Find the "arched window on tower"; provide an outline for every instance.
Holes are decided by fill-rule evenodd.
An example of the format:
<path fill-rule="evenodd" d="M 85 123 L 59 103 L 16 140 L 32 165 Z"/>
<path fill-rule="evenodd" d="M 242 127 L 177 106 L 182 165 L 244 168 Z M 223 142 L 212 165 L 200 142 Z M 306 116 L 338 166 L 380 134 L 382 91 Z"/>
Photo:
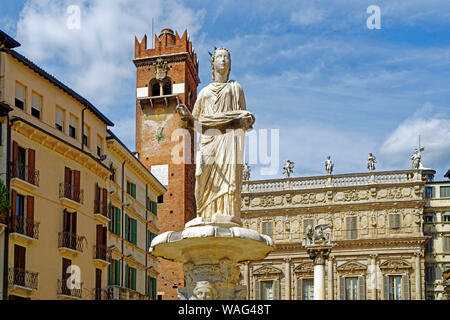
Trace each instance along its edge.
<path fill-rule="evenodd" d="M 168 95 L 172 94 L 172 84 L 170 79 L 168 80 L 166 80 L 163 85 L 163 95 Z"/>
<path fill-rule="evenodd" d="M 157 81 L 157 83 L 154 83 L 151 87 L 152 93 L 151 91 L 151 96 L 159 96 L 160 94 L 160 85 Z"/>

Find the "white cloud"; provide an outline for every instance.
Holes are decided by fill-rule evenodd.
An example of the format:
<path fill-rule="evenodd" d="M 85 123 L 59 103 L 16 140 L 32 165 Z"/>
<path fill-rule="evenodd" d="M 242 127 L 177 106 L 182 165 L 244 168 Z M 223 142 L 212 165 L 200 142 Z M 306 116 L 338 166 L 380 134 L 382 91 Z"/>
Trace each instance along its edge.
<path fill-rule="evenodd" d="M 164 26 L 182 32 L 187 28 L 191 37 L 200 29 L 204 11 L 194 11 L 185 7 L 179 0 L 154 0 L 88 1 L 84 0 L 72 1 L 70 5 L 79 5 L 81 14 L 80 29 L 69 29 L 66 24 L 70 14 L 66 11 L 69 5 L 65 1 L 49 1 L 31 0 L 26 3 L 20 15 L 17 27 L 17 39 L 23 44 L 19 50 L 32 60 L 56 75 L 75 90 L 96 104 L 105 112 L 105 107 L 123 102 L 123 90 L 119 90 L 126 84 L 134 94 L 135 68 L 131 61 L 134 56 L 134 35 L 141 39 L 145 32 L 148 36 L 148 45 L 151 46 L 152 17 L 154 19 L 157 34 Z M 125 101 L 133 105 L 133 101 Z"/>
<path fill-rule="evenodd" d="M 394 165 L 399 165 L 407 169 L 411 166 L 410 157 L 418 144 L 419 134 L 421 141 L 421 145 L 425 147 L 425 151 L 422 154 L 422 162 L 425 167 L 436 169 L 445 169 L 445 167 L 450 165 L 450 118 L 448 114 L 444 115 L 435 112 L 436 107 L 432 106 L 430 103 L 426 103 L 423 107 L 399 124 L 397 128 L 389 135 L 380 148 L 380 153 L 383 154 L 387 164 Z"/>
<path fill-rule="evenodd" d="M 298 24 L 306 26 L 314 24 L 319 22 L 323 20 L 325 16 L 325 10 L 321 10 L 314 7 L 304 7 L 299 10 L 293 13 L 292 13 L 290 18 L 292 22 Z"/>

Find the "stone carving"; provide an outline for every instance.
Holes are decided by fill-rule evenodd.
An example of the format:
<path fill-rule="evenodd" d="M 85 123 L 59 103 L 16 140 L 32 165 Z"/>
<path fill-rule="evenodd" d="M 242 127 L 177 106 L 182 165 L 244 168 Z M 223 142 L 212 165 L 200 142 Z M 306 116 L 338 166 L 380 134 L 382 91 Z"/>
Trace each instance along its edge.
<path fill-rule="evenodd" d="M 291 160 L 287 160 L 283 167 L 283 173 L 285 176 L 285 178 L 289 178 L 291 173 L 293 173 L 293 170 L 295 163 L 290 161 Z"/>
<path fill-rule="evenodd" d="M 327 174 L 331 175 L 333 171 L 334 164 L 332 163 L 331 158 L 332 157 L 328 156 L 326 161 L 325 162 L 325 167 Z"/>
<path fill-rule="evenodd" d="M 342 226 L 342 222 L 340 218 L 336 218 L 334 221 L 334 229 L 338 231 L 340 231 Z"/>
<path fill-rule="evenodd" d="M 312 204 L 325 202 L 325 197 L 324 193 L 301 193 L 303 194 L 298 194 L 292 197 L 292 203 L 295 204 Z"/>
<path fill-rule="evenodd" d="M 411 269 L 412 268 L 410 264 L 408 262 L 401 260 L 388 260 L 380 264 L 380 269 L 384 271 L 385 272 L 396 272 L 399 270 Z"/>
<path fill-rule="evenodd" d="M 372 210 L 370 213 L 370 223 L 372 227 L 375 227 L 377 224 L 377 214 L 375 210 Z"/>
<path fill-rule="evenodd" d="M 331 228 L 331 224 L 320 224 L 314 227 L 312 225 L 308 225 L 306 228 L 306 236 L 303 240 L 303 246 L 308 246 L 315 245 L 317 241 L 321 241 L 323 246 L 325 244 L 329 245 L 331 244 L 330 239 L 330 233 L 328 232 L 324 232 L 324 230 Z"/>
<path fill-rule="evenodd" d="M 356 261 L 349 261 L 337 267 L 337 271 L 342 274 L 365 274 L 366 270 L 367 270 L 367 266 L 363 264 Z"/>
<path fill-rule="evenodd" d="M 278 275 L 282 273 L 282 271 L 274 267 L 267 265 L 265 265 L 259 268 L 254 271 L 253 272 L 254 275 L 275 275 L 273 274 Z"/>
<path fill-rule="evenodd" d="M 221 282 L 226 282 L 239 283 L 240 271 L 239 267 L 232 263 L 232 261 L 228 259 L 222 259 L 219 264 L 220 268 L 220 272 L 222 277 Z"/>
<path fill-rule="evenodd" d="M 200 281 L 196 283 L 196 286 L 193 291 L 193 294 L 189 300 L 216 300 L 217 298 L 217 290 L 215 289 L 213 284 L 208 281 Z"/>
<path fill-rule="evenodd" d="M 197 211 L 197 217 L 186 224 L 186 227 L 198 225 L 212 224 L 220 221 L 221 225 L 241 226 L 240 215 L 240 197 L 242 186 L 242 161 L 244 152 L 245 132 L 251 129 L 255 119 L 254 115 L 246 110 L 244 93 L 240 84 L 235 81 L 228 81 L 231 68 L 231 59 L 229 51 L 224 48 L 217 48 L 211 55 L 212 76 L 214 81 L 201 90 L 195 103 L 192 114 L 183 104 L 178 105 L 177 110 L 182 116 L 182 120 L 190 127 L 200 132 L 200 141 L 197 156 L 195 176 L 196 180 L 195 189 L 195 195 Z"/>
<path fill-rule="evenodd" d="M 375 170 L 376 156 L 371 153 L 370 152 L 367 160 L 367 168 L 370 170 L 368 171 L 373 171 Z"/>
<path fill-rule="evenodd" d="M 300 228 L 300 224 L 298 220 L 296 219 L 294 219 L 291 224 L 291 228 L 293 233 L 295 234 L 298 233 Z"/>
<path fill-rule="evenodd" d="M 361 190 L 363 191 L 351 190 L 347 190 L 349 191 L 345 191 L 337 192 L 335 196 L 335 201 L 337 202 L 342 201 L 346 202 L 355 201 L 359 201 L 368 199 L 368 195 L 367 191 Z"/>
<path fill-rule="evenodd" d="M 245 163 L 244 167 L 243 165 L 243 170 L 242 177 L 243 181 L 248 181 L 250 180 L 251 168 L 248 164 L 249 163 Z"/>
<path fill-rule="evenodd" d="M 299 265 L 294 269 L 294 273 L 313 273 L 314 267 L 315 266 L 311 263 L 303 263 Z"/>
<path fill-rule="evenodd" d="M 424 168 L 422 163 L 421 162 L 421 155 L 420 151 L 416 148 L 414 153 L 411 157 L 410 159 L 412 160 L 412 169 L 422 169 Z"/>
<path fill-rule="evenodd" d="M 167 61 L 163 61 L 163 59 L 162 58 L 158 58 L 155 63 L 154 65 L 155 67 L 155 74 L 156 79 L 160 80 L 160 81 L 164 79 L 166 77 L 167 73 Z"/>

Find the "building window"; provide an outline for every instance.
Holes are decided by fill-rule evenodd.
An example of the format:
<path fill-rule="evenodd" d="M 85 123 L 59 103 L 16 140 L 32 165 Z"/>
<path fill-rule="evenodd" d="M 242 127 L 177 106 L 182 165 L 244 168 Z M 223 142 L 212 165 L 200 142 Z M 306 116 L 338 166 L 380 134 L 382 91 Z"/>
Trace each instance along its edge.
<path fill-rule="evenodd" d="M 75 139 L 76 139 L 77 131 L 77 124 L 78 120 L 75 116 L 71 115 L 70 114 L 69 129 L 69 136 Z"/>
<path fill-rule="evenodd" d="M 399 229 L 400 227 L 400 214 L 389 214 L 389 227 L 392 229 Z"/>
<path fill-rule="evenodd" d="M 102 154 L 102 144 L 103 146 L 102 138 L 98 136 L 97 137 L 97 155 L 99 158 Z"/>
<path fill-rule="evenodd" d="M 450 215 L 443 215 L 443 222 L 450 222 Z"/>
<path fill-rule="evenodd" d="M 157 83 L 153 85 L 152 86 L 152 96 L 160 96 L 160 85 L 161 84 Z"/>
<path fill-rule="evenodd" d="M 15 91 L 15 106 L 20 109 L 25 110 L 25 103 L 26 91 L 25 87 L 17 83 L 16 82 Z"/>
<path fill-rule="evenodd" d="M 63 132 L 64 132 L 64 117 L 65 111 L 57 107 L 55 109 L 55 128 L 60 131 Z"/>
<path fill-rule="evenodd" d="M 425 199 L 435 198 L 435 194 L 434 187 L 425 187 Z"/>
<path fill-rule="evenodd" d="M 434 237 L 431 237 L 427 243 L 426 242 L 425 249 L 425 253 L 432 253 L 433 251 L 433 245 Z"/>
<path fill-rule="evenodd" d="M 428 283 L 433 283 L 435 280 L 435 271 L 434 267 L 425 267 L 425 281 Z"/>
<path fill-rule="evenodd" d="M 262 222 L 262 234 L 268 235 L 268 236 L 272 237 L 273 223 L 272 221 L 265 221 L 267 222 Z"/>
<path fill-rule="evenodd" d="M 261 299 L 264 300 L 274 300 L 273 291 L 273 281 L 261 281 Z"/>
<path fill-rule="evenodd" d="M 172 94 L 172 85 L 170 80 L 168 81 L 166 81 L 163 85 L 163 95 L 168 95 Z"/>
<path fill-rule="evenodd" d="M 434 221 L 434 216 L 432 215 L 425 215 L 424 218 L 424 222 L 427 223 L 433 223 Z"/>
<path fill-rule="evenodd" d="M 159 203 L 164 203 L 164 195 L 162 194 L 158 196 L 157 197 L 157 203 L 161 204 Z"/>
<path fill-rule="evenodd" d="M 121 235 L 121 209 L 112 205 L 110 207 L 110 220 L 108 225 L 108 229 L 113 233 L 119 236 Z"/>
<path fill-rule="evenodd" d="M 151 298 L 155 300 L 157 299 L 157 279 L 147 275 L 147 295 Z"/>
<path fill-rule="evenodd" d="M 449 236 L 445 236 L 444 238 L 443 236 L 443 249 L 444 253 L 450 253 L 450 238 Z"/>
<path fill-rule="evenodd" d="M 111 161 L 110 168 L 111 173 L 110 178 L 110 180 L 114 182 L 116 182 L 116 169 Z"/>
<path fill-rule="evenodd" d="M 83 127 L 83 133 L 82 142 L 84 146 L 89 147 L 90 130 L 90 128 L 85 124 Z"/>
<path fill-rule="evenodd" d="M 132 197 L 136 199 L 136 184 L 133 183 L 129 181 L 127 181 L 127 193 L 131 195 Z"/>
<path fill-rule="evenodd" d="M 313 279 L 307 279 L 303 280 L 303 300 L 314 300 L 314 283 Z"/>
<path fill-rule="evenodd" d="M 383 284 L 384 300 L 410 300 L 409 279 L 409 275 L 389 275 L 383 277 Z"/>
<path fill-rule="evenodd" d="M 346 291 L 345 289 L 346 297 L 345 295 L 346 300 L 357 300 L 358 288 L 358 279 L 357 277 L 354 277 L 350 278 L 345 278 Z"/>
<path fill-rule="evenodd" d="M 41 119 L 42 103 L 42 97 L 33 92 L 32 95 L 32 99 L 31 114 L 35 117 L 39 119 Z"/>
<path fill-rule="evenodd" d="M 125 240 L 126 240 L 133 244 L 137 245 L 137 220 L 129 217 L 126 213 L 125 215 Z"/>
<path fill-rule="evenodd" d="M 134 290 L 136 290 L 136 268 L 131 267 L 126 264 L 125 273 L 125 287 Z"/>
<path fill-rule="evenodd" d="M 450 186 L 441 186 L 440 189 L 440 198 L 449 198 L 450 196 Z"/>
<path fill-rule="evenodd" d="M 357 217 L 355 216 L 351 216 L 353 217 L 346 217 L 346 239 L 349 240 L 357 239 Z"/>
<path fill-rule="evenodd" d="M 108 284 L 111 285 L 120 285 L 120 260 L 117 260 L 113 259 L 111 264 L 108 267 Z"/>
<path fill-rule="evenodd" d="M 389 276 L 389 300 L 400 300 L 402 297 L 402 277 L 400 276 Z"/>

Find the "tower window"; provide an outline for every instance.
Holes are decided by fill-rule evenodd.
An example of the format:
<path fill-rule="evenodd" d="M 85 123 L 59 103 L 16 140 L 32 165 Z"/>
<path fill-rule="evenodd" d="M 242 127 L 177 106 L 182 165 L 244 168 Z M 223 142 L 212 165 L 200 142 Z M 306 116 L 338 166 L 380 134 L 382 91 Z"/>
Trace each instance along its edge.
<path fill-rule="evenodd" d="M 160 85 L 161 84 L 157 83 L 153 85 L 152 88 L 152 96 L 159 96 L 160 94 Z"/>
<path fill-rule="evenodd" d="M 170 81 L 168 81 L 164 83 L 163 88 L 163 94 L 166 95 L 172 94 L 172 86 Z"/>

